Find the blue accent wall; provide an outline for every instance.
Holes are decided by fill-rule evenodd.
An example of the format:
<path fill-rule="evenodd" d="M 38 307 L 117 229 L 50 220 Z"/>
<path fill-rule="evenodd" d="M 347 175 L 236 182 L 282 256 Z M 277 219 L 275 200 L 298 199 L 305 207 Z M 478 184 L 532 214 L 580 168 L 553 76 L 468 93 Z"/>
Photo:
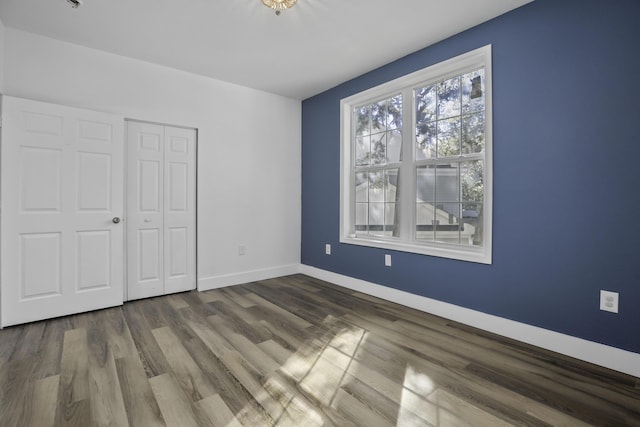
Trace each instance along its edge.
<path fill-rule="evenodd" d="M 537 0 L 532 3 L 303 101 L 302 147 L 302 263 L 311 266 L 611 346 L 640 353 L 640 2 L 636 0 Z M 340 173 L 339 104 L 342 98 L 487 44 L 493 45 L 494 181 L 493 265 L 485 265 L 339 243 L 339 177 Z M 599 311 L 599 289 L 620 292 L 620 314 Z M 384 253 L 392 253 L 393 267 L 384 267 Z M 332 244 L 332 256 L 324 255 L 325 242 Z"/>

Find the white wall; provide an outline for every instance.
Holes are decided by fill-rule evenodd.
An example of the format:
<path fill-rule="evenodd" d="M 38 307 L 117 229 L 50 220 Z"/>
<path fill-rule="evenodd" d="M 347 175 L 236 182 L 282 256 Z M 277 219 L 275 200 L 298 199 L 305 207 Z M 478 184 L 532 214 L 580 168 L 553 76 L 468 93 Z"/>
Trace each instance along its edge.
<path fill-rule="evenodd" d="M 0 94 L 4 92 L 4 55 L 5 35 L 5 27 L 0 19 Z"/>
<path fill-rule="evenodd" d="M 12 29 L 5 28 L 4 72 L 5 93 L 9 95 L 121 114 L 129 118 L 198 128 L 198 275 L 200 289 L 233 284 L 297 271 L 300 259 L 301 124 L 301 105 L 298 101 L 172 69 L 71 44 Z M 246 255 L 238 256 L 239 244 L 246 245 Z"/>

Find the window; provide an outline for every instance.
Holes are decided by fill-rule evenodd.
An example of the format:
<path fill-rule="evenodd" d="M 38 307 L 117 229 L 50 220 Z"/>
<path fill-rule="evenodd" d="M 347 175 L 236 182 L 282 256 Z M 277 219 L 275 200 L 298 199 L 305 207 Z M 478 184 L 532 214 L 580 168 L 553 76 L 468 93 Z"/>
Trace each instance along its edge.
<path fill-rule="evenodd" d="M 492 187 L 491 126 L 491 46 L 486 46 L 341 100 L 341 242 L 491 264 Z"/>

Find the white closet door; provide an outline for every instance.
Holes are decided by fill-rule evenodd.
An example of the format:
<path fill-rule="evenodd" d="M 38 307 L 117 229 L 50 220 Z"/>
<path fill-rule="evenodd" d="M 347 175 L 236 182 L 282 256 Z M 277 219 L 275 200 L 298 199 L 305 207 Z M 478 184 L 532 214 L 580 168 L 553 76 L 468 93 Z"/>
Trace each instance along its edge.
<path fill-rule="evenodd" d="M 192 129 L 165 127 L 165 138 L 164 237 L 165 293 L 172 293 L 195 289 L 196 285 L 196 183 L 195 177 L 196 145 L 196 131 Z"/>
<path fill-rule="evenodd" d="M 119 220 L 123 213 L 123 117 L 4 96 L 2 100 L 3 120 L 1 162 L 1 253 L 2 327 L 122 304 L 123 298 L 124 229 Z"/>
<path fill-rule="evenodd" d="M 128 160 L 127 199 L 128 296 L 129 300 L 195 289 L 195 149 L 196 139 L 195 130 L 176 128 L 153 124 L 130 121 L 127 125 Z"/>

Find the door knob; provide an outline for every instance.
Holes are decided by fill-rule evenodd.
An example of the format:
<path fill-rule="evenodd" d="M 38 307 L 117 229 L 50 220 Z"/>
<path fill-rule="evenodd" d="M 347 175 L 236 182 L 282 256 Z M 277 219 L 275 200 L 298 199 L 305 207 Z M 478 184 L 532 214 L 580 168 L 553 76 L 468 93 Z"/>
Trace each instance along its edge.
<path fill-rule="evenodd" d="M 115 217 L 112 219 L 113 223 L 117 223 L 116 224 L 120 222 L 120 218 L 119 217 Z"/>

